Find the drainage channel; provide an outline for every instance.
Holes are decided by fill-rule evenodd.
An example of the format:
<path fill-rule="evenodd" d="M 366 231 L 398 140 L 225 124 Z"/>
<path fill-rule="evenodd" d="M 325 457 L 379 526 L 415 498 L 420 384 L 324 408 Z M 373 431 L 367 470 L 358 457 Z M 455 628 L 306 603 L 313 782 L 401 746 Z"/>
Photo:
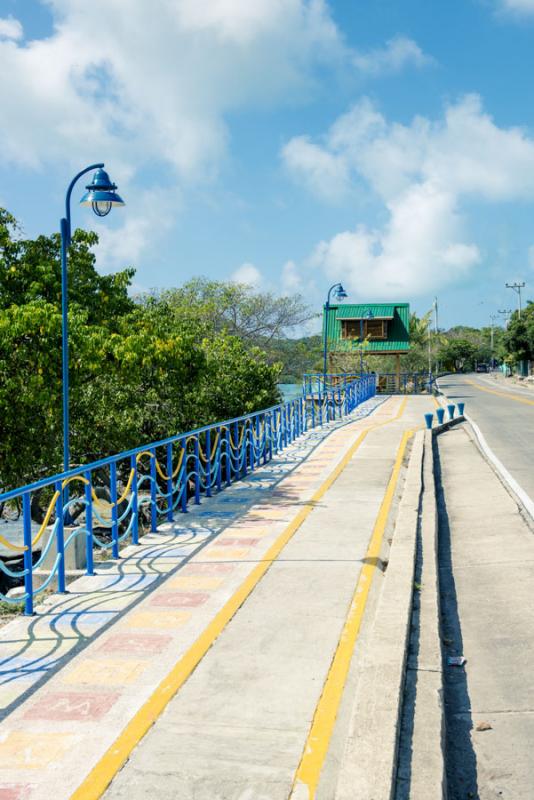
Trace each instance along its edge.
<path fill-rule="evenodd" d="M 448 800 L 477 800 L 479 796 L 477 773 L 477 761 L 472 742 L 471 733 L 473 727 L 467 673 L 462 667 L 456 668 L 447 666 L 447 657 L 461 657 L 464 652 L 464 644 L 461 621 L 458 606 L 458 596 L 453 566 L 450 517 L 442 477 L 442 465 L 438 436 L 434 448 L 434 467 L 438 525 L 438 552 L 442 650 L 444 662 L 443 671 L 443 701 L 445 728 L 445 759 L 447 794 Z M 459 431 L 444 436 L 458 436 Z"/>

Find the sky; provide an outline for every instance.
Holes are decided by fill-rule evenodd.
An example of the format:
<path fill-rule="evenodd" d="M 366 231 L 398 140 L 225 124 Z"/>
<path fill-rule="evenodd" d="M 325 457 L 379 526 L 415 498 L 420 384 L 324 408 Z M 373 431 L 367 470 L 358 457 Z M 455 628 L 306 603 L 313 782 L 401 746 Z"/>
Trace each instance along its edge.
<path fill-rule="evenodd" d="M 208 0 L 0 0 L 0 203 L 18 218 L 27 237 L 57 231 L 70 177 L 88 164 L 103 161 L 127 205 L 100 220 L 84 207 L 73 208 L 73 224 L 98 231 L 97 266 L 102 273 L 135 266 L 134 292 L 177 286 L 196 276 L 242 282 L 279 294 L 299 293 L 319 310 L 330 285 L 341 280 L 352 301 L 408 301 L 419 315 L 428 311 L 437 295 L 440 328 L 459 324 L 488 325 L 492 314 L 517 306 L 517 295 L 504 284 L 525 281 L 525 299 L 534 296 L 534 0 Z M 73 193 L 75 199 L 85 191 L 83 180 Z"/>

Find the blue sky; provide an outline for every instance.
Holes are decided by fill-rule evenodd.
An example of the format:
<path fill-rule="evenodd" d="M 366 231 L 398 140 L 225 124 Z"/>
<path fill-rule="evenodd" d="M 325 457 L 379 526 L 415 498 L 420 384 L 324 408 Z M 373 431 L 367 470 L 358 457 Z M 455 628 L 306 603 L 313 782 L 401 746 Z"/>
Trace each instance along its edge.
<path fill-rule="evenodd" d="M 438 295 L 441 325 L 486 324 L 496 310 L 515 307 L 516 296 L 504 287 L 505 281 L 526 280 L 526 295 L 534 299 L 534 0 L 329 0 L 162 0 L 156 7 L 145 0 L 0 0 L 0 203 L 17 216 L 29 236 L 57 229 L 65 188 L 74 172 L 91 162 L 103 160 L 128 205 L 99 222 L 83 207 L 74 211 L 75 224 L 97 229 L 102 239 L 96 255 L 102 272 L 135 266 L 137 290 L 175 286 L 196 275 L 244 281 L 280 293 L 300 292 L 319 309 L 329 285 L 341 279 L 353 300 L 405 300 L 423 314 Z"/>

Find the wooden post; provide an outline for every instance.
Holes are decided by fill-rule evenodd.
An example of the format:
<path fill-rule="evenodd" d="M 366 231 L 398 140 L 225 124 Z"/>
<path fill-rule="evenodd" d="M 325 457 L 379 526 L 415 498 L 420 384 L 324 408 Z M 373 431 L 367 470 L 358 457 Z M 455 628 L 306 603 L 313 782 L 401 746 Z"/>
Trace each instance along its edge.
<path fill-rule="evenodd" d="M 400 392 L 401 387 L 400 372 L 400 354 L 396 354 L 396 386 L 397 392 Z"/>

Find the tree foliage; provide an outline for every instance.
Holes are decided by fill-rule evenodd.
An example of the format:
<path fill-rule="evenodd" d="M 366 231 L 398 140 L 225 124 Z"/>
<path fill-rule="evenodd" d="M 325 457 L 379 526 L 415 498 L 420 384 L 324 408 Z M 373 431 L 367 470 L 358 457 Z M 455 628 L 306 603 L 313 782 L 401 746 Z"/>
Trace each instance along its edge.
<path fill-rule="evenodd" d="M 192 318 L 200 316 L 211 331 L 217 333 L 224 331 L 248 343 L 264 346 L 273 340 L 283 338 L 289 331 L 313 318 L 316 314 L 302 299 L 299 295 L 279 297 L 267 292 L 255 292 L 250 286 L 228 282 L 218 282 L 199 278 L 188 282 L 181 288 L 164 291 L 159 294 L 159 298 Z"/>
<path fill-rule="evenodd" d="M 529 301 L 520 318 L 518 312 L 514 312 L 507 327 L 504 337 L 504 343 L 509 360 L 513 363 L 529 360 L 534 360 L 534 302 Z"/>
<path fill-rule="evenodd" d="M 228 305 L 237 322 L 233 327 L 216 320 L 214 298 L 228 295 L 228 285 L 210 284 L 210 297 L 199 294 L 193 303 L 190 288 L 132 302 L 128 291 L 134 271 L 127 269 L 113 275 L 99 275 L 91 248 L 97 243 L 96 234 L 76 230 L 69 253 L 69 313 L 71 452 L 74 465 L 150 442 L 201 425 L 263 408 L 278 402 L 277 380 L 281 365 L 268 362 L 264 353 L 254 346 L 253 339 L 261 334 L 275 335 L 291 319 L 290 307 L 260 311 L 252 295 L 239 291 Z M 60 241 L 56 235 L 24 239 L 13 217 L 0 209 L 0 488 L 14 487 L 62 469 L 62 418 Z M 246 341 L 235 335 L 240 325 L 250 333 Z"/>

